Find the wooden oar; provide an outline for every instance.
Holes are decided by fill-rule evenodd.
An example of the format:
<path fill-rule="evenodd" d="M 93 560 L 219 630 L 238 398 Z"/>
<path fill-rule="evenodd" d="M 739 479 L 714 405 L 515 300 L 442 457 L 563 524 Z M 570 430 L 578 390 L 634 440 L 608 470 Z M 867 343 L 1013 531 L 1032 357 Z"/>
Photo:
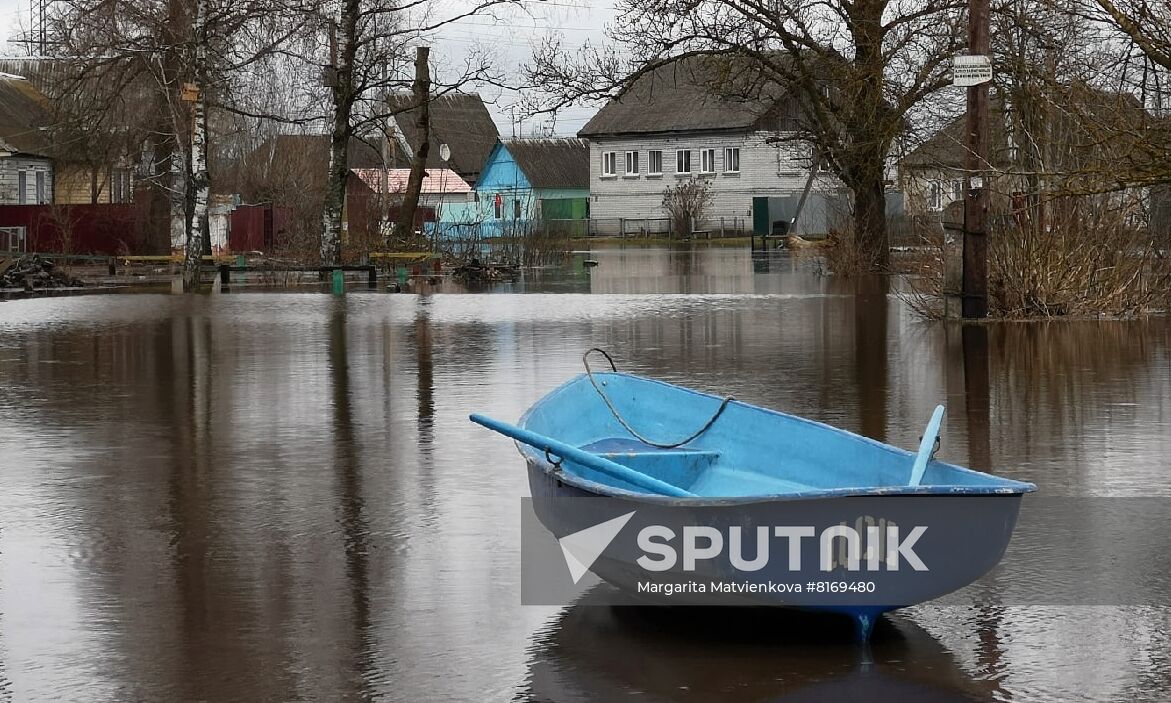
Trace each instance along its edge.
<path fill-rule="evenodd" d="M 658 494 L 676 497 L 695 497 L 695 495 L 678 487 L 620 464 L 570 445 L 525 429 L 479 414 L 470 414 L 469 419 L 474 422 L 522 443 L 596 470 Z"/>
<path fill-rule="evenodd" d="M 912 470 L 908 486 L 919 486 L 939 435 L 941 423 L 945 412 L 945 407 L 939 404 L 935 409 L 921 439 L 921 443 Z"/>

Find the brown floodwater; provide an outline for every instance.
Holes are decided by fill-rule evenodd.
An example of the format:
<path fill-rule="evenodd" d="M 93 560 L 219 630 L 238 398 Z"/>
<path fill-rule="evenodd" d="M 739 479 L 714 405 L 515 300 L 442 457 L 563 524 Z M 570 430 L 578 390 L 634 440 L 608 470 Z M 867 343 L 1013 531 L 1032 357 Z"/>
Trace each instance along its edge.
<path fill-rule="evenodd" d="M 941 458 L 1037 483 L 1049 496 L 1171 496 L 1171 327 L 1166 320 L 995 324 L 963 328 L 919 322 L 898 296 L 821 277 L 815 264 L 778 255 L 755 262 L 745 249 L 628 249 L 595 251 L 596 269 L 545 269 L 482 293 L 411 295 L 354 290 L 351 294 L 108 295 L 0 302 L 0 700 L 157 701 L 387 700 L 392 701 L 1094 701 L 1171 699 L 1171 608 L 1156 606 L 921 605 L 885 619 L 869 649 L 857 648 L 834 621 L 805 615 L 592 607 L 592 591 L 566 609 L 520 605 L 520 500 L 528 485 L 512 444 L 467 422 L 470 410 L 514 420 L 534 400 L 580 370 L 582 351 L 596 345 L 613 351 L 620 367 L 821 420 L 911 448 L 936 402 L 948 404 Z"/>

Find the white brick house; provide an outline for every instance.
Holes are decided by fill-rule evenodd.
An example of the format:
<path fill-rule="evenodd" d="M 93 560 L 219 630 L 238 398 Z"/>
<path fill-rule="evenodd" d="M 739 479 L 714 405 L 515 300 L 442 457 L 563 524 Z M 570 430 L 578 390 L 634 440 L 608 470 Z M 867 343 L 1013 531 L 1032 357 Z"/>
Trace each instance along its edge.
<path fill-rule="evenodd" d="M 793 134 L 794 107 L 790 99 L 770 101 L 720 98 L 704 87 L 712 79 L 702 77 L 704 65 L 694 60 L 662 68 L 639 79 L 620 99 L 609 102 L 577 134 L 590 142 L 590 171 L 591 217 L 596 223 L 595 230 L 607 233 L 622 219 L 628 231 L 665 226 L 662 202 L 665 189 L 687 180 L 703 180 L 711 185 L 712 200 L 707 223 L 696 224 L 698 228 L 718 229 L 721 225 L 751 229 L 755 218 L 759 226 L 784 216 L 785 202 L 790 205 L 790 217 L 810 177 L 811 149 L 807 142 L 775 140 Z M 824 209 L 840 190 L 836 178 L 815 176 L 797 232 L 820 228 Z"/>

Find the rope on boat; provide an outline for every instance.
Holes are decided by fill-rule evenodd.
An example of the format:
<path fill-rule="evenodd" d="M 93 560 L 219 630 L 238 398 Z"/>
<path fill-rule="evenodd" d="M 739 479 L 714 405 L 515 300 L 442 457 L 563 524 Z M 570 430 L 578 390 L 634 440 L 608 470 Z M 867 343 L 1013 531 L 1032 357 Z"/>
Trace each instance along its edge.
<path fill-rule="evenodd" d="M 594 352 L 601 353 L 610 364 L 612 371 L 617 371 L 615 362 L 605 350 L 598 348 L 590 348 L 583 356 L 583 364 L 590 382 L 616 420 L 634 437 L 645 444 L 662 449 L 673 449 L 689 443 L 699 437 L 712 427 L 723 413 L 730 402 L 734 400 L 733 395 L 726 396 L 716 411 L 701 428 L 687 438 L 675 443 L 663 443 L 654 441 L 645 437 L 639 433 L 624 419 L 597 382 L 588 361 L 589 355 Z"/>

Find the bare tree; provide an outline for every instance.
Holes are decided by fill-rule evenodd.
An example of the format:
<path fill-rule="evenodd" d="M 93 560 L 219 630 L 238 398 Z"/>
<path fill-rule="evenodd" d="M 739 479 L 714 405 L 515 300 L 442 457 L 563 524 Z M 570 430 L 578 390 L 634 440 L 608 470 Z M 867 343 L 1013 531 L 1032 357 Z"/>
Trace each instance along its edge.
<path fill-rule="evenodd" d="M 400 237 L 413 233 L 415 216 L 430 148 L 430 119 L 429 104 L 430 84 L 429 69 L 427 63 L 430 50 L 426 47 L 418 47 L 415 65 L 416 74 L 412 92 L 414 101 L 419 107 L 417 122 L 420 143 L 413 156 L 409 178 L 398 216 L 396 228 Z"/>
<path fill-rule="evenodd" d="M 1000 5 L 993 16 L 995 82 L 988 170 L 990 191 L 989 294 L 990 312 L 1000 317 L 1036 317 L 1091 314 L 1134 315 L 1165 307 L 1171 276 L 1152 214 L 1158 192 L 1148 186 L 1168 180 L 1165 128 L 1148 107 L 1145 75 L 1135 82 L 1126 76 L 1133 66 L 1128 37 L 1081 0 L 1018 0 Z M 935 137 L 936 173 L 957 177 L 953 148 L 963 140 L 959 130 L 948 128 Z M 926 263 L 919 280 L 933 286 L 940 281 L 939 258 Z"/>
<path fill-rule="evenodd" d="M 1163 2 L 1149 2 L 1145 0 L 1088 0 L 1090 5 L 1101 13 L 1096 18 L 1112 27 L 1132 41 L 1151 62 L 1171 72 L 1171 6 Z"/>
<path fill-rule="evenodd" d="M 331 57 L 325 71 L 330 92 L 330 108 L 327 120 L 330 126 L 330 157 L 326 186 L 321 245 L 321 263 L 326 266 L 340 264 L 342 253 L 342 215 L 349 172 L 347 156 L 351 140 L 366 137 L 371 128 L 383 125 L 396 112 L 389 109 L 385 98 L 387 94 L 409 88 L 412 83 L 412 72 L 405 71 L 412 48 L 437 30 L 459 20 L 478 15 L 490 15 L 496 7 L 515 4 L 519 0 L 473 0 L 454 9 L 435 0 L 413 0 L 397 4 L 389 0 L 339 0 L 329 23 Z M 444 80 L 434 80 L 428 100 L 474 81 L 497 81 L 484 53 L 472 51 Z M 424 153 L 420 170 L 426 166 Z"/>
<path fill-rule="evenodd" d="M 146 161 L 139 172 L 169 200 L 172 243 L 184 245 L 184 284 L 189 289 L 197 283 L 200 259 L 208 246 L 207 205 L 210 195 L 208 108 L 232 109 L 231 77 L 273 55 L 304 23 L 299 9 L 280 0 L 146 0 L 134 3 L 113 3 L 108 0 L 62 0 L 56 3 L 51 32 L 54 55 L 77 86 L 105 86 L 112 98 L 108 105 L 120 105 L 120 110 L 153 116 L 152 123 L 140 136 Z"/>
<path fill-rule="evenodd" d="M 529 81 L 548 92 L 535 109 L 551 111 L 574 101 L 619 96 L 634 79 L 665 64 L 698 55 L 726 57 L 729 64 L 725 79 L 711 86 L 713 92 L 739 96 L 791 96 L 801 113 L 795 131 L 777 138 L 810 140 L 827 165 L 852 192 L 856 240 L 871 269 L 885 269 L 888 258 L 885 202 L 887 159 L 919 103 L 947 84 L 948 60 L 961 46 L 964 1 L 950 0 L 798 0 L 774 3 L 755 0 L 619 0 L 617 19 L 609 31 L 610 38 L 627 53 L 586 47 L 574 57 L 564 52 L 558 39 L 550 39 L 538 49 L 528 69 Z"/>

